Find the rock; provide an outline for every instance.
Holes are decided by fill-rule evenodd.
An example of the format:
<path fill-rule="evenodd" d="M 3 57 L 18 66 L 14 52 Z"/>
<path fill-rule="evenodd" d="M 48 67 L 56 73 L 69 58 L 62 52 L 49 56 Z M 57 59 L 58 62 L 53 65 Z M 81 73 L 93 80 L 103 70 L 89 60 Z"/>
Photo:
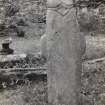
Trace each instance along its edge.
<path fill-rule="evenodd" d="M 96 13 L 97 9 L 89 9 L 86 7 L 81 9 L 80 10 L 78 13 L 78 20 L 80 27 L 81 32 L 99 32 L 97 31 L 99 28 L 99 15 L 97 11 Z"/>
<path fill-rule="evenodd" d="M 17 36 L 20 37 L 24 37 L 25 36 L 25 32 L 19 28 L 17 28 Z"/>
<path fill-rule="evenodd" d="M 9 55 L 0 55 L 0 61 L 1 63 L 6 62 L 18 61 L 26 58 L 27 55 L 25 54 L 11 54 Z"/>
<path fill-rule="evenodd" d="M 20 19 L 17 23 L 18 26 L 28 26 L 25 22 L 25 20 L 24 19 Z"/>
<path fill-rule="evenodd" d="M 9 46 L 12 41 L 12 39 L 11 38 L 3 40 L 2 44 L 2 48 L 0 52 L 1 55 L 4 55 L 13 54 L 14 50 L 10 48 L 9 47 Z"/>
<path fill-rule="evenodd" d="M 97 36 L 87 36 L 85 37 L 86 41 L 86 52 L 83 59 L 85 60 L 89 60 L 101 58 L 105 56 L 105 38 L 103 34 L 103 36 L 101 35 Z"/>

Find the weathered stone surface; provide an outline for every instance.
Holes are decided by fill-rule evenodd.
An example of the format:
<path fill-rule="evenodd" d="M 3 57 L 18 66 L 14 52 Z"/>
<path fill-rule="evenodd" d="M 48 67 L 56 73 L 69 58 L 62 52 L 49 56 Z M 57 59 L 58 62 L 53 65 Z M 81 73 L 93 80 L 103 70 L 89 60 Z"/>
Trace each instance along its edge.
<path fill-rule="evenodd" d="M 84 58 L 86 60 L 91 60 L 104 57 L 105 55 L 105 39 L 104 35 L 101 35 L 101 34 L 97 36 L 88 36 L 84 37 L 86 38 L 86 52 Z"/>
<path fill-rule="evenodd" d="M 18 61 L 26 58 L 27 55 L 25 54 L 12 54 L 10 55 L 0 55 L 0 63 L 3 62 L 7 62 Z"/>
<path fill-rule="evenodd" d="M 45 50 L 41 53 L 48 57 L 48 100 L 50 104 L 51 105 L 81 105 L 80 90 L 81 84 L 80 80 L 81 70 L 81 58 L 85 50 L 85 43 L 83 35 L 79 33 L 78 24 L 77 26 L 76 17 L 76 10 L 73 8 L 69 10 L 70 9 L 68 9 L 62 5 L 61 4 L 61 8 L 57 8 L 59 3 L 58 1 L 56 5 L 52 3 L 56 1 L 52 0 L 48 0 L 48 2 L 51 1 L 50 3 L 51 3 L 49 7 L 47 13 L 47 27 L 46 34 L 44 37 L 42 42 L 46 44 L 46 47 L 45 44 L 42 48 Z M 68 5 L 69 2 L 64 1 L 65 6 L 67 5 L 65 3 Z M 52 7 L 51 4 L 53 4 L 54 5 Z M 69 0 L 68 0 L 68 1 L 72 2 Z M 47 52 L 47 56 L 46 54 Z"/>

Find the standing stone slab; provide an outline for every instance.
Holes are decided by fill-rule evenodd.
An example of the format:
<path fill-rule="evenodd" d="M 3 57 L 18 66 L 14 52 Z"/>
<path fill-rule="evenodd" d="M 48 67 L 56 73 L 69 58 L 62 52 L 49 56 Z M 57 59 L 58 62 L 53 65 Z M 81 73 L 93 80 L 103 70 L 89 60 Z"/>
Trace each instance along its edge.
<path fill-rule="evenodd" d="M 69 2 L 66 0 L 60 2 L 60 0 L 48 0 L 47 20 L 47 26 L 46 33 L 44 37 L 45 38 L 47 38 L 43 40 L 46 41 L 46 48 L 44 44 L 44 47 L 42 53 L 46 54 L 47 52 L 48 62 L 48 97 L 49 105 L 81 105 L 81 99 L 79 95 L 80 91 L 81 84 L 80 80 L 81 70 L 81 58 L 85 50 L 85 44 L 84 37 L 79 32 L 78 26 L 76 20 L 76 12 L 75 8 L 69 9 L 66 8 L 66 2 L 68 6 L 71 2 L 71 0 L 68 0 Z M 63 4 L 64 2 L 64 5 L 61 5 Z M 59 9 L 58 7 L 59 4 Z"/>

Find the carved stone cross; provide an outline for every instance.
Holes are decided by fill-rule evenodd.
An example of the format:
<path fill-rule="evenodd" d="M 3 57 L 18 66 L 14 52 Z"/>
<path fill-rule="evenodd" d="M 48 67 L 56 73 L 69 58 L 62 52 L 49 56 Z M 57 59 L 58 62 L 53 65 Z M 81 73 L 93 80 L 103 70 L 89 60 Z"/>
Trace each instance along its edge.
<path fill-rule="evenodd" d="M 48 0 L 47 3 L 48 7 L 47 14 L 47 25 L 46 32 L 42 40 L 43 45 L 42 46 L 42 55 L 43 55 L 47 56 L 48 60 L 48 97 L 49 105 L 81 105 L 81 98 L 80 94 L 81 84 L 81 78 L 82 62 L 81 58 L 83 54 L 85 51 L 85 42 L 84 37 L 79 31 L 79 29 L 76 18 L 76 9 L 74 8 L 68 9 L 67 10 L 65 6 L 67 5 L 67 7 L 73 3 L 72 0 Z M 57 11 L 58 5 L 60 8 L 60 5 L 64 5 Z"/>

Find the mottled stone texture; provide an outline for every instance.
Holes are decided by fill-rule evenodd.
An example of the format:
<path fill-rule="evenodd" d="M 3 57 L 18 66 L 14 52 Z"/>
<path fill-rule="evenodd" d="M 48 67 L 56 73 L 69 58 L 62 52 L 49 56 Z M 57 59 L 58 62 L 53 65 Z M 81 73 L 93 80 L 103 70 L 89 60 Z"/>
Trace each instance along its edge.
<path fill-rule="evenodd" d="M 55 7 L 54 5 L 55 5 L 54 3 L 52 8 L 51 4 L 50 5 L 47 12 L 47 27 L 46 34 L 43 39 L 44 41 L 43 43 L 47 45 L 45 46 L 44 44 L 44 51 L 42 51 L 42 54 L 48 57 L 48 100 L 50 104 L 51 105 L 81 105 L 80 90 L 81 84 L 80 80 L 81 70 L 81 58 L 85 50 L 85 44 L 84 37 L 79 32 L 78 26 L 76 20 L 76 12 L 75 8 L 69 9 L 68 9 L 61 5 L 61 8 L 57 8 L 57 6 L 59 3 L 58 1 Z M 55 2 L 54 1 L 54 0 L 51 2 L 50 3 Z M 70 2 L 67 2 L 67 6 L 68 4 Z M 49 3 L 49 1 L 50 0 L 48 0 L 48 5 Z M 62 5 L 63 3 L 64 2 L 62 0 Z M 64 1 L 65 2 L 64 4 L 66 4 L 66 1 Z"/>

